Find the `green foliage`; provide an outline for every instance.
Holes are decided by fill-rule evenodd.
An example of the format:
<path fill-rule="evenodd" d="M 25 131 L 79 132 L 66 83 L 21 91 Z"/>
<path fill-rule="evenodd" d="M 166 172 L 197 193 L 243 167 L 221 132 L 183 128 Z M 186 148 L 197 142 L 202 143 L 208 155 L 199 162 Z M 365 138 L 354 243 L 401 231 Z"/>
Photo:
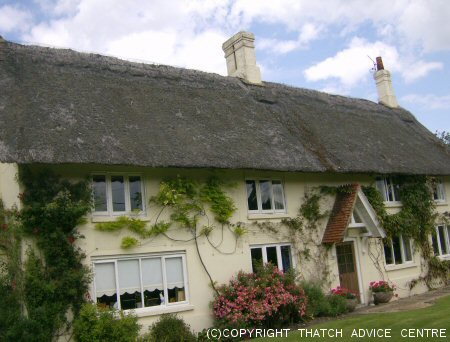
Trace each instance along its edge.
<path fill-rule="evenodd" d="M 216 177 L 211 177 L 207 182 L 200 190 L 200 194 L 201 200 L 210 205 L 210 210 L 215 216 L 215 218 L 218 222 L 223 224 L 228 223 L 236 208 L 232 199 L 223 192 L 222 187 L 226 185 Z"/>
<path fill-rule="evenodd" d="M 235 226 L 233 231 L 234 233 L 237 237 L 241 237 L 247 233 L 247 231 L 243 226 L 239 225 Z"/>
<path fill-rule="evenodd" d="M 344 297 L 337 295 L 325 295 L 322 290 L 322 286 L 316 282 L 312 282 L 304 281 L 300 284 L 303 288 L 308 299 L 306 312 L 307 316 L 311 318 L 325 316 L 337 316 L 344 313 L 348 311 L 347 306 L 347 301 Z"/>
<path fill-rule="evenodd" d="M 321 197 L 319 194 L 318 194 L 312 193 L 314 194 L 309 194 L 305 195 L 305 197 L 306 201 L 301 205 L 300 209 L 300 213 L 303 217 L 309 221 L 317 221 L 322 218 L 324 217 L 324 215 L 320 213 L 320 208 L 319 201 Z"/>
<path fill-rule="evenodd" d="M 140 328 L 139 324 L 137 322 L 137 317 L 133 315 L 124 315 L 123 312 L 117 311 L 112 311 L 104 309 L 99 309 L 96 305 L 87 303 L 83 305 L 79 315 L 74 322 L 74 337 L 76 342 L 114 342 L 118 341 L 125 342 L 134 342 L 137 340 Z"/>
<path fill-rule="evenodd" d="M 81 263 L 83 255 L 73 243 L 79 236 L 75 227 L 84 221 L 84 216 L 91 208 L 91 191 L 87 182 L 71 183 L 60 179 L 48 170 L 34 172 L 26 166 L 20 166 L 19 171 L 19 179 L 26 191 L 20 196 L 24 208 L 9 217 L 7 227 L 11 234 L 9 238 L 11 251 L 7 253 L 6 275 L 0 278 L 0 287 L 5 290 L 4 298 L 10 305 L 0 306 L 0 326 L 7 326 L 6 330 L 0 329 L 0 337 L 6 340 L 48 341 L 53 339 L 68 326 L 66 314 L 70 308 L 76 315 L 81 307 L 89 284 L 89 272 Z M 23 234 L 33 241 L 35 247 L 28 252 L 26 261 L 23 265 L 20 256 L 20 236 Z M 7 323 L 2 319 L 7 316 L 14 318 Z"/>
<path fill-rule="evenodd" d="M 145 222 L 136 218 L 132 218 L 125 216 L 119 216 L 115 221 L 98 223 L 95 226 L 97 230 L 102 231 L 109 232 L 116 231 L 124 229 L 128 229 L 130 231 L 135 233 L 143 238 L 150 236 L 150 232 L 146 228 Z"/>
<path fill-rule="evenodd" d="M 435 228 L 435 222 L 437 215 L 435 211 L 435 204 L 432 196 L 431 185 L 432 179 L 422 176 L 399 176 L 398 178 L 400 185 L 399 192 L 402 203 L 401 209 L 398 213 L 389 215 L 386 210 L 381 195 L 374 187 L 363 187 L 364 192 L 375 211 L 381 224 L 389 237 L 396 235 L 402 234 L 411 238 L 414 240 L 427 264 L 427 273 L 419 279 L 425 282 L 430 289 L 434 280 L 442 280 L 444 283 L 448 281 L 448 271 L 442 261 L 434 257 L 428 238 L 433 232 Z M 413 286 L 418 282 L 412 281 Z"/>
<path fill-rule="evenodd" d="M 149 332 L 140 339 L 138 340 L 144 342 L 193 342 L 197 340 L 190 328 L 182 319 L 177 316 L 173 314 L 165 314 L 160 316 L 159 320 L 151 325 L 149 328 Z"/>
<path fill-rule="evenodd" d="M 441 132 L 437 131 L 436 130 L 435 134 L 442 142 L 445 145 L 450 147 L 450 132 L 442 131 Z"/>
<path fill-rule="evenodd" d="M 135 238 L 130 236 L 122 237 L 121 248 L 125 249 L 129 249 L 135 247 L 139 244 L 139 241 Z"/>
<path fill-rule="evenodd" d="M 151 228 L 149 234 L 151 236 L 156 236 L 161 234 L 165 234 L 167 232 L 171 225 L 171 223 L 167 223 L 162 221 L 154 224 Z"/>

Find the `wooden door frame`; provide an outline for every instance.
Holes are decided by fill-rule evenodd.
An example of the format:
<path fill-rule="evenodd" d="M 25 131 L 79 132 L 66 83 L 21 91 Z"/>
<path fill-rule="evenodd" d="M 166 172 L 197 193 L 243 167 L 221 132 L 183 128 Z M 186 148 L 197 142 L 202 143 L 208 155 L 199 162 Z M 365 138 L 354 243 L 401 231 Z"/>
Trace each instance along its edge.
<path fill-rule="evenodd" d="M 360 303 L 362 304 L 366 304 L 365 302 L 365 298 L 364 291 L 362 285 L 363 284 L 360 263 L 360 255 L 359 250 L 360 250 L 357 238 L 348 238 L 350 237 L 343 239 L 342 243 L 352 242 L 353 244 L 353 251 L 354 263 L 356 267 L 357 278 L 360 297 Z M 336 265 L 337 263 L 337 250 L 335 250 L 336 254 Z M 339 269 L 338 271 L 338 279 L 339 277 Z"/>

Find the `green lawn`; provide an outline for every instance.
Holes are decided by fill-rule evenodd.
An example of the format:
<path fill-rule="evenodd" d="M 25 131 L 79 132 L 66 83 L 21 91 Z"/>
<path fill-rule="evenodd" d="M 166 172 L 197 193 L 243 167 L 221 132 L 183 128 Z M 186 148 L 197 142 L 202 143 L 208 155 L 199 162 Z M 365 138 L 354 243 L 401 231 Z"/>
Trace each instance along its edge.
<path fill-rule="evenodd" d="M 333 329 L 324 331 L 325 337 L 306 337 L 304 330 L 303 337 L 299 331 L 291 331 L 287 338 L 265 338 L 255 339 L 255 341 L 331 341 L 334 339 L 340 341 L 384 341 L 388 340 L 393 341 L 450 341 L 450 296 L 439 299 L 432 307 L 405 312 L 367 314 L 363 314 L 320 324 L 310 326 L 306 329 L 312 334 L 316 333 L 316 336 L 322 336 L 323 332 L 319 329 Z M 401 336 L 403 329 L 413 329 L 411 332 L 415 334 L 418 328 L 426 337 L 425 329 L 430 329 L 430 337 L 431 335 L 431 329 L 442 329 L 444 334 L 445 338 L 419 337 L 413 335 L 411 338 Z M 357 335 L 351 336 L 356 328 L 356 333 L 363 332 L 375 331 L 381 336 L 388 333 L 388 329 L 390 329 L 390 338 L 384 337 L 358 337 Z M 340 331 L 342 328 L 342 337 L 328 337 L 328 333 L 334 335 L 336 331 Z M 403 330 L 403 334 L 408 334 L 408 330 Z"/>

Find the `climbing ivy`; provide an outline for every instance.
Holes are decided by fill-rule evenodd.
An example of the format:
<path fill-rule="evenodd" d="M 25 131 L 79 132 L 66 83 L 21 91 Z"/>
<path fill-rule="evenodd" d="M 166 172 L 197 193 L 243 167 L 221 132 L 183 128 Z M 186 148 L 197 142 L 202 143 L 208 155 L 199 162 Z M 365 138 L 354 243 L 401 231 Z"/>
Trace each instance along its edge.
<path fill-rule="evenodd" d="M 429 242 L 429 236 L 434 232 L 437 215 L 435 211 L 435 204 L 432 196 L 431 185 L 432 179 L 425 176 L 399 176 L 399 193 L 402 202 L 402 206 L 399 212 L 394 214 L 388 214 L 381 195 L 374 187 L 362 187 L 363 191 L 374 209 L 381 224 L 385 230 L 388 238 L 401 234 L 413 239 L 427 265 L 425 274 L 416 281 L 414 281 L 410 284 L 415 285 L 418 281 L 422 281 L 431 289 L 435 280 L 447 282 L 450 273 L 448 265 L 433 255 L 432 247 Z"/>
<path fill-rule="evenodd" d="M 83 222 L 85 214 L 91 209 L 91 191 L 87 182 L 70 183 L 61 179 L 48 170 L 34 172 L 29 167 L 19 166 L 19 179 L 26 190 L 20 196 L 23 209 L 7 214 L 7 231 L 11 230 L 9 237 L 2 233 L 2 237 L 14 242 L 12 254 L 7 256 L 6 276 L 2 277 L 0 286 L 5 290 L 0 297 L 6 296 L 11 302 L 11 306 L 0 305 L 0 326 L 7 326 L 7 329 L 0 329 L 0 340 L 50 341 L 67 332 L 70 327 L 67 317 L 69 309 L 76 315 L 80 309 L 90 281 L 88 269 L 82 265 L 83 254 L 74 244 L 76 239 L 81 237 L 77 232 L 76 227 Z M 21 252 L 20 243 L 21 238 L 32 242 L 23 263 L 17 253 Z M 13 318 L 13 322 L 3 319 L 9 315 Z M 11 265 L 20 265 L 19 269 Z"/>
<path fill-rule="evenodd" d="M 134 233 L 141 239 L 145 239 L 161 235 L 171 240 L 182 242 L 194 242 L 202 265 L 210 279 L 210 283 L 215 291 L 215 284 L 202 258 L 199 247 L 198 239 L 204 237 L 214 249 L 224 254 L 231 254 L 236 251 L 225 252 L 220 249 L 223 238 L 223 232 L 226 227 L 232 232 L 236 240 L 247 232 L 241 224 L 232 225 L 229 221 L 236 209 L 233 201 L 222 189 L 227 185 L 216 177 L 210 177 L 204 184 L 184 177 L 178 177 L 164 180 L 160 184 L 158 193 L 149 199 L 150 204 L 159 210 L 154 223 L 150 225 L 137 218 L 120 217 L 115 221 L 111 222 L 97 223 L 95 228 L 101 231 L 114 231 L 126 229 Z M 200 218 L 204 217 L 209 221 L 207 212 L 213 213 L 214 221 L 221 225 L 222 233 L 222 238 L 220 242 L 215 244 L 210 240 L 210 236 L 216 227 L 212 224 L 199 226 Z M 183 240 L 171 237 L 169 231 L 170 227 L 180 228 L 190 233 L 191 237 Z M 122 239 L 121 247 L 127 249 L 139 245 L 139 240 L 131 236 L 127 236 Z M 164 211 L 169 211 L 169 221 L 165 222 L 160 218 Z"/>

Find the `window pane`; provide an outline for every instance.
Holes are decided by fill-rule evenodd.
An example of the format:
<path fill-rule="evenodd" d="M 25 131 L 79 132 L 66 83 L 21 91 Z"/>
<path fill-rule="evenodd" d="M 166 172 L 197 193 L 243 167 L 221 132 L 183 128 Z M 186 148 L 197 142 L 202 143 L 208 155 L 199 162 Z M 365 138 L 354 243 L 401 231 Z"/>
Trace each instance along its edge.
<path fill-rule="evenodd" d="M 251 210 L 258 210 L 257 197 L 256 190 L 256 186 L 255 181 L 254 181 L 248 180 L 250 181 L 246 181 L 247 196 L 248 204 L 248 209 Z"/>
<path fill-rule="evenodd" d="M 272 184 L 274 200 L 274 204 L 275 210 L 284 210 L 284 202 L 283 189 L 281 181 L 273 181 Z"/>
<path fill-rule="evenodd" d="M 107 211 L 106 189 L 106 177 L 103 175 L 95 175 L 97 176 L 93 176 L 93 183 L 94 201 L 94 205 L 95 211 Z"/>
<path fill-rule="evenodd" d="M 271 181 L 263 180 L 259 182 L 260 184 L 261 198 L 262 206 L 262 210 L 271 210 L 272 208 L 272 200 L 271 185 Z"/>
<path fill-rule="evenodd" d="M 140 277 L 139 260 L 122 260 L 117 262 L 118 268 L 119 288 L 121 307 L 122 310 L 133 309 L 142 307 L 141 288 L 140 281 Z"/>
<path fill-rule="evenodd" d="M 384 201 L 387 201 L 388 199 L 386 194 L 387 190 L 386 182 L 384 178 L 378 177 L 377 176 L 376 183 L 378 191 L 379 191 L 382 195 Z"/>
<path fill-rule="evenodd" d="M 183 270 L 182 258 L 180 257 L 174 258 L 165 258 L 166 272 L 167 286 L 169 299 L 169 303 L 177 302 L 186 300 L 185 295 L 184 281 Z"/>
<path fill-rule="evenodd" d="M 400 187 L 399 182 L 397 177 L 392 177 L 391 180 L 392 185 L 394 194 L 394 201 L 401 201 L 400 192 L 399 193 Z"/>
<path fill-rule="evenodd" d="M 439 250 L 438 242 L 436 232 L 435 230 L 432 235 L 432 240 L 433 250 L 435 255 L 440 255 Z"/>
<path fill-rule="evenodd" d="M 96 301 L 99 305 L 109 309 L 118 308 L 117 303 L 116 287 L 115 270 L 115 263 L 96 263 L 94 266 L 94 279 L 96 294 Z"/>
<path fill-rule="evenodd" d="M 113 207 L 113 211 L 125 211 L 125 196 L 124 181 L 124 177 L 122 176 L 111 176 L 112 195 Z"/>
<path fill-rule="evenodd" d="M 445 239 L 444 226 L 438 226 L 438 231 L 439 239 L 441 247 L 442 254 L 449 254 L 449 252 L 447 248 L 447 245 Z"/>
<path fill-rule="evenodd" d="M 400 243 L 400 238 L 397 236 L 396 236 L 392 238 L 392 244 L 394 252 L 395 265 L 396 264 L 402 264 L 402 259 Z"/>
<path fill-rule="evenodd" d="M 449 255 L 450 253 L 450 226 L 447 226 L 447 249 Z"/>
<path fill-rule="evenodd" d="M 291 255 L 290 246 L 281 246 L 280 249 L 281 249 L 281 253 L 282 261 L 283 271 L 286 272 L 290 269 L 292 264 L 291 259 Z"/>
<path fill-rule="evenodd" d="M 256 272 L 258 268 L 262 266 L 263 265 L 262 248 L 252 248 L 251 251 L 252 270 L 254 272 Z"/>
<path fill-rule="evenodd" d="M 161 299 L 164 295 L 161 258 L 151 258 L 147 259 L 141 259 L 142 275 L 142 279 L 144 294 L 144 301 L 146 307 L 160 305 L 161 303 Z"/>
<path fill-rule="evenodd" d="M 403 241 L 403 251 L 404 249 L 405 260 L 403 261 L 412 261 L 412 257 L 411 244 L 410 239 L 407 237 L 402 237 Z"/>
<path fill-rule="evenodd" d="M 391 245 L 390 241 L 388 241 L 384 243 L 384 251 L 386 264 L 389 265 L 394 263 L 393 260 Z"/>
<path fill-rule="evenodd" d="M 130 192 L 130 198 L 131 210 L 141 210 L 143 209 L 142 202 L 142 190 L 141 177 L 139 176 L 130 176 L 129 178 Z"/>
<path fill-rule="evenodd" d="M 279 268 L 278 260 L 277 255 L 276 247 L 275 246 L 271 247 L 266 247 L 267 259 L 268 264 L 269 262 L 273 265 Z"/>

